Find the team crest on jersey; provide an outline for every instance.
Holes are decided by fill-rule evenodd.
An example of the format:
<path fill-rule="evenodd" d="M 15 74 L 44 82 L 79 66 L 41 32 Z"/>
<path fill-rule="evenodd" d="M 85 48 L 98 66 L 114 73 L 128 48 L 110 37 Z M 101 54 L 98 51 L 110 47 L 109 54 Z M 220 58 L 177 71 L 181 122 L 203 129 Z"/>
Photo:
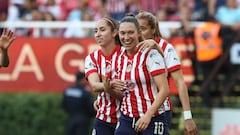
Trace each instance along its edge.
<path fill-rule="evenodd" d="M 123 83 L 125 83 L 125 85 L 123 89 L 123 91 L 125 95 L 129 93 L 130 91 L 134 91 L 135 85 L 135 83 L 130 80 L 127 80 Z"/>
<path fill-rule="evenodd" d="M 130 72 L 132 69 L 132 65 L 130 63 L 127 67 L 127 72 Z"/>
<path fill-rule="evenodd" d="M 106 72 L 108 73 L 111 72 L 111 65 L 108 65 L 106 68 Z"/>

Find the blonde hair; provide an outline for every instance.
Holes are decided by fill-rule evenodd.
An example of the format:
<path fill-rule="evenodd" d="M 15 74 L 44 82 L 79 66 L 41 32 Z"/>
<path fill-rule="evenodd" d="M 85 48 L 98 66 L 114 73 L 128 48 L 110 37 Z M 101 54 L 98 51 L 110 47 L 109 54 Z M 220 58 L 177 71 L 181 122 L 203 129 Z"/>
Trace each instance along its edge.
<path fill-rule="evenodd" d="M 152 29 L 155 29 L 154 38 L 160 37 L 161 39 L 162 37 L 162 35 L 159 29 L 159 23 L 157 19 L 152 13 L 145 11 L 140 11 L 136 16 L 137 19 L 143 19 L 147 21 L 148 21 L 148 22 Z"/>

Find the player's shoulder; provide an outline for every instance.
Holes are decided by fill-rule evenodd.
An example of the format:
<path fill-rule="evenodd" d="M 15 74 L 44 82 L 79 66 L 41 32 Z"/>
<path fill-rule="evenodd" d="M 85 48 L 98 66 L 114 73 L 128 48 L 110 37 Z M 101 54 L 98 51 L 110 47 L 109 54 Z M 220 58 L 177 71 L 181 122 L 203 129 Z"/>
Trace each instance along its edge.
<path fill-rule="evenodd" d="M 167 52 L 169 51 L 167 50 L 174 50 L 175 49 L 172 43 L 171 43 L 164 39 L 161 39 L 159 43 L 159 46 L 160 44 L 164 53 Z"/>
<path fill-rule="evenodd" d="M 158 50 L 150 48 L 145 51 L 149 52 L 148 55 L 150 57 L 156 56 L 160 55 L 161 56 L 159 52 L 158 51 Z"/>
<path fill-rule="evenodd" d="M 99 54 L 100 54 L 101 50 L 102 49 L 98 49 L 96 50 L 91 52 L 85 57 L 90 57 L 95 56 Z"/>

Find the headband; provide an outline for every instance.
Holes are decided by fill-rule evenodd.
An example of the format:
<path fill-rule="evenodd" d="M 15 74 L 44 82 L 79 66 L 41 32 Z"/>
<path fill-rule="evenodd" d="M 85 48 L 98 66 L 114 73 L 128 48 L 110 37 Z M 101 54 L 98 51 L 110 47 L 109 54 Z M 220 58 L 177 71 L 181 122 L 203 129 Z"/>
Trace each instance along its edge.
<path fill-rule="evenodd" d="M 114 24 L 113 21 L 105 17 L 103 18 L 102 19 L 110 23 L 115 30 L 116 28 Z"/>

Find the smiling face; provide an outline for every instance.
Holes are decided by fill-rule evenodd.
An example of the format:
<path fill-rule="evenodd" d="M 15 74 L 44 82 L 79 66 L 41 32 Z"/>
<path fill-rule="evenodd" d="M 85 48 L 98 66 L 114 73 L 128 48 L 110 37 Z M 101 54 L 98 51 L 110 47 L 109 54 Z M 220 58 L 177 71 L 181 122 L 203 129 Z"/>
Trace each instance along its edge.
<path fill-rule="evenodd" d="M 144 39 L 142 40 L 150 39 L 154 39 L 154 37 L 155 29 L 150 26 L 147 20 L 142 19 L 138 19 L 139 24 L 142 38 Z"/>
<path fill-rule="evenodd" d="M 159 21 L 157 19 L 152 13 L 144 11 L 139 12 L 136 16 L 136 17 L 138 21 L 143 40 L 150 39 L 162 38 L 162 37 L 161 33 L 159 29 Z"/>
<path fill-rule="evenodd" d="M 136 49 L 136 45 L 139 43 L 139 39 L 140 33 L 137 28 L 133 22 L 122 22 L 124 23 L 120 23 L 119 30 L 119 37 L 121 42 L 123 46 L 127 51 L 128 54 L 132 54 L 135 50 Z"/>
<path fill-rule="evenodd" d="M 111 28 L 111 24 L 110 26 L 107 21 L 103 19 L 99 20 L 96 24 L 96 27 L 94 29 L 94 33 L 95 39 L 98 45 L 102 46 L 102 47 L 106 46 L 110 44 L 114 44 L 115 42 L 115 37 L 117 33 L 118 32 L 114 31 L 112 27 Z"/>

